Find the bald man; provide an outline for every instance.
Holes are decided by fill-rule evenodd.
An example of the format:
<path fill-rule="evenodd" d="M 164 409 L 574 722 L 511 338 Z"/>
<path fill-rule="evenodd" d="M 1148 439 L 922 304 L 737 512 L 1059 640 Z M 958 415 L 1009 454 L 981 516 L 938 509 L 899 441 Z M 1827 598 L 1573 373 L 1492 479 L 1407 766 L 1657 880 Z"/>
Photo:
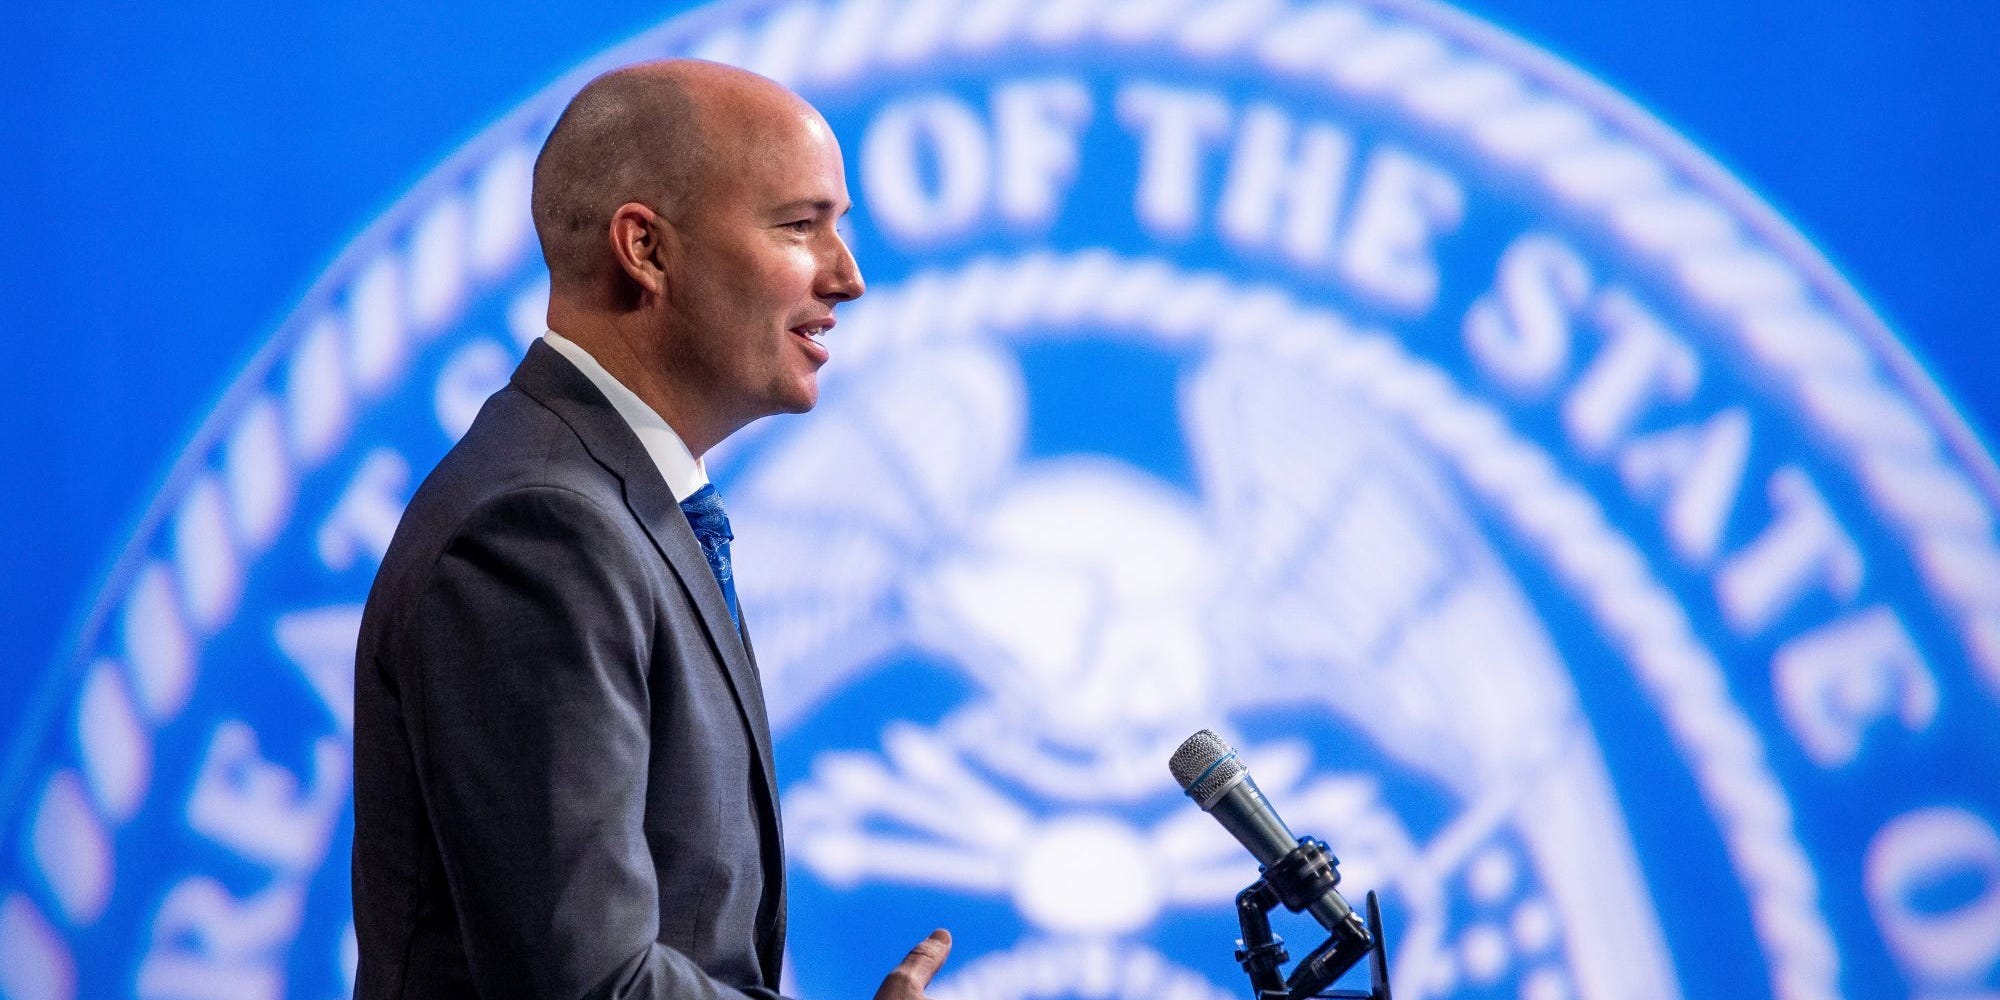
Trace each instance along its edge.
<path fill-rule="evenodd" d="M 863 294 L 863 279 L 835 224 L 849 204 L 840 149 L 823 118 L 775 82 L 715 63 L 672 61 L 626 67 L 590 82 L 563 113 L 535 165 L 532 211 L 550 274 L 549 330 L 412 498 L 370 593 L 357 647 L 354 886 L 358 998 L 509 997 L 775 998 L 785 941 L 784 861 L 768 728 L 756 662 L 733 590 L 726 520 L 701 461 L 708 449 L 758 417 L 812 408 L 836 305 Z M 919 944 L 885 979 L 878 1000 L 917 1000 L 950 946 L 942 930 Z"/>

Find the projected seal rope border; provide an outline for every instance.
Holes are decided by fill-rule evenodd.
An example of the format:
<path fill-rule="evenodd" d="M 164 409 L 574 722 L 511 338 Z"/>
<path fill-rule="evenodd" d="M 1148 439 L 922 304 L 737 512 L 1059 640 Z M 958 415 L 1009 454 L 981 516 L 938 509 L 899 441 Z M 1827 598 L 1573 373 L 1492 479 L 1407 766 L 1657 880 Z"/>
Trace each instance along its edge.
<path fill-rule="evenodd" d="M 521 203 L 534 142 L 583 70 L 475 140 L 354 243 L 234 387 L 184 454 L 105 588 L 58 684 L 59 707 L 11 753 L 5 831 L 21 865 L 0 905 L 0 990 L 19 997 L 134 987 L 144 995 L 338 993 L 334 937 L 345 915 L 340 880 L 323 875 L 344 806 L 345 666 L 337 655 L 375 547 L 399 508 L 398 497 L 537 328 Z M 1969 676 L 1937 678 L 1895 612 L 1861 605 L 1775 661 L 1807 709 L 1833 695 L 1833 721 L 1795 713 L 1791 735 L 1828 769 L 1851 763 L 1875 718 L 1919 732 L 1940 720 L 1938 688 L 2000 687 L 1992 463 L 1891 336 L 1811 250 L 1703 158 L 1616 98 L 1545 57 L 1444 9 L 1420 5 L 852 3 L 721 8 L 676 21 L 593 64 L 688 51 L 727 58 L 787 80 L 816 100 L 875 69 L 904 71 L 944 57 L 1068 51 L 1081 44 L 1172 53 L 1197 66 L 1244 58 L 1264 74 L 1381 108 L 1500 165 L 1596 235 L 1657 266 L 1691 308 L 1706 310 L 1820 447 L 1842 456 L 1885 537 L 1866 539 L 1871 558 L 1896 549 L 1961 648 Z M 1749 894 L 1774 993 L 1839 996 L 1839 968 L 1781 782 L 1758 772 L 1763 738 L 1734 706 L 1729 681 L 1686 633 L 1684 613 L 1658 600 L 1643 554 L 1607 541 L 1618 557 L 1599 568 L 1604 618 L 1650 638 L 1630 656 L 1680 738 Z M 1993 870 L 1990 817 L 1944 802 L 1881 823 L 1863 893 L 1908 983 L 1925 988 L 1978 982 L 1986 895 L 1955 911 L 1919 913 L 1900 894 L 1946 864 Z M 1594 500 L 1541 462 L 1498 447 L 1466 467 L 1470 484 L 1512 483 L 1488 497 L 1532 532 L 1591 531 Z M 1827 490 L 1783 468 L 1770 471 L 1778 541 L 1803 539 L 1834 590 L 1862 594 L 1861 549 L 1840 547 Z M 1044 272 L 1001 266 L 959 290 L 965 296 L 1061 287 L 1088 300 L 1136 273 L 1112 257 L 1029 258 Z M 1184 318 L 1251 302 L 1274 327 L 1298 318 L 1233 285 L 1173 280 L 1142 286 Z M 430 452 L 381 445 L 399 425 L 385 406 L 421 384 Z M 1453 395 L 1432 378 L 1383 382 L 1421 402 L 1414 426 L 1451 424 Z M 1558 242 L 1516 244 L 1518 274 L 1571 274 Z M 283 666 L 289 693 L 225 682 L 269 678 L 239 664 Z M 1506 428 L 1461 419 L 1459 430 L 1490 446 L 1510 441 Z M 319 587 L 286 583 L 285 560 L 326 577 Z M 1394 352 L 1379 346 L 1358 356 L 1395 375 Z M 1730 420 L 1681 450 L 1730 439 Z M 1069 284 L 1030 281 L 1021 274 L 1067 274 Z M 1756 602 L 1738 602 L 1749 625 L 1763 617 Z M 1702 533 L 1686 528 L 1679 543 L 1698 552 Z"/>

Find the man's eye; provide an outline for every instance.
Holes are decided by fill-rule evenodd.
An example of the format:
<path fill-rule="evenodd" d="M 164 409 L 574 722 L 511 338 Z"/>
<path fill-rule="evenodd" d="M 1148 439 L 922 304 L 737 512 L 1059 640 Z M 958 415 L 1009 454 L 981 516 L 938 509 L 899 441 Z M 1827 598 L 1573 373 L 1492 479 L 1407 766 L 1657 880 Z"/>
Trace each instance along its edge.
<path fill-rule="evenodd" d="M 785 224 L 785 228 L 801 233 L 810 231 L 814 224 L 814 220 L 809 218 L 793 221 Z"/>

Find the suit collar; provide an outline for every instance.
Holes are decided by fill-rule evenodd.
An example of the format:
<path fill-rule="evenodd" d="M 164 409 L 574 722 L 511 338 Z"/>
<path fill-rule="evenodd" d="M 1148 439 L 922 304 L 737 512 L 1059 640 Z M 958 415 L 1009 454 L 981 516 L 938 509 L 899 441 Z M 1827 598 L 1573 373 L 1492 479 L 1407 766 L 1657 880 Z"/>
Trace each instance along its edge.
<path fill-rule="evenodd" d="M 704 464 L 693 456 L 676 430 L 633 391 L 614 376 L 584 347 L 549 329 L 542 340 L 569 362 L 597 388 L 637 437 L 677 500 L 683 501 L 709 482 Z"/>
<path fill-rule="evenodd" d="M 724 670 L 757 751 L 767 791 L 775 798 L 775 770 L 761 684 L 744 636 L 731 621 L 724 596 L 692 530 L 656 464 L 631 428 L 597 387 L 577 367 L 542 340 L 535 341 L 513 376 L 512 385 L 547 407 L 572 428 L 592 458 L 621 480 L 626 504 L 690 596 Z"/>

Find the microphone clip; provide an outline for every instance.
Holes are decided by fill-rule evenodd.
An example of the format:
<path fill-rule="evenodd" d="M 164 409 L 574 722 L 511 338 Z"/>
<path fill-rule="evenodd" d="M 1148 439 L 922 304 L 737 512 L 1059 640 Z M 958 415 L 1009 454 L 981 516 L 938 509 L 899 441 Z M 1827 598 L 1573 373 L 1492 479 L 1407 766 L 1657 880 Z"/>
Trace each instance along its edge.
<path fill-rule="evenodd" d="M 1391 1000 L 1384 939 L 1376 894 L 1370 890 L 1365 899 L 1366 921 L 1342 904 L 1344 915 L 1326 941 L 1307 954 L 1288 977 L 1281 976 L 1284 963 L 1290 958 L 1281 938 L 1272 932 L 1268 914 L 1280 904 L 1295 914 L 1328 897 L 1339 883 L 1338 860 L 1323 841 L 1304 836 L 1290 853 L 1261 871 L 1262 877 L 1237 895 L 1237 911 L 1242 934 L 1234 955 L 1251 980 L 1254 1000 Z M 1372 953 L 1369 991 L 1326 990 L 1358 962 Z"/>

